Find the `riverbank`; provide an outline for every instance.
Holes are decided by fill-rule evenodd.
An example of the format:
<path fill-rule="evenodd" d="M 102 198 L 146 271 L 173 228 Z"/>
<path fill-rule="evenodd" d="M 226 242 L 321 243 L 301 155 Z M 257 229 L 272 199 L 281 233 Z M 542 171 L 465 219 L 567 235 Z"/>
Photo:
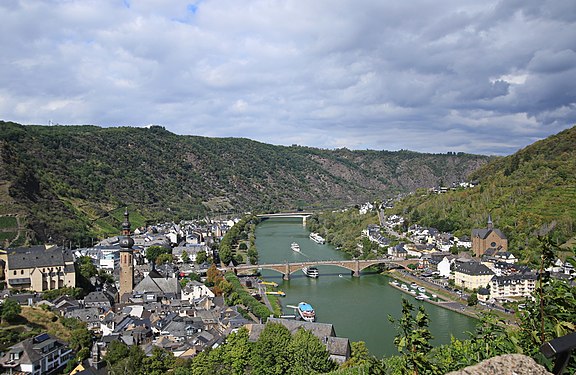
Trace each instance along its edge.
<path fill-rule="evenodd" d="M 459 295 L 448 291 L 441 286 L 435 284 L 424 280 L 412 274 L 399 272 L 398 270 L 391 270 L 386 272 L 386 275 L 393 279 L 409 284 L 414 283 L 425 288 L 429 291 L 437 295 L 439 299 L 444 300 L 441 302 L 432 301 L 427 299 L 425 301 L 432 304 L 475 319 L 480 319 L 483 313 L 491 312 L 507 323 L 512 324 L 517 324 L 515 315 L 479 305 L 472 306 L 468 306 L 467 301 L 463 300 Z M 409 292 L 397 286 L 390 284 L 393 287 L 411 296 Z"/>

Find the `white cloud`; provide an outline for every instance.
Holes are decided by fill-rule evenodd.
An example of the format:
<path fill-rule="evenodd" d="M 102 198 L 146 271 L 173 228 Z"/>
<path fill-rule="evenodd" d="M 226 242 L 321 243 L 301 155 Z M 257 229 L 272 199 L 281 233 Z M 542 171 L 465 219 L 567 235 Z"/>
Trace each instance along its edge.
<path fill-rule="evenodd" d="M 0 2 L 0 11 L 5 16 L 0 26 L 0 108 L 4 120 L 45 125 L 48 120 L 69 124 L 94 124 L 103 126 L 161 124 L 176 133 L 212 136 L 240 136 L 274 144 L 298 144 L 326 148 L 408 149 L 431 152 L 458 151 L 507 154 L 576 123 L 576 91 L 571 84 L 576 80 L 574 34 L 576 27 L 576 4 L 571 0 L 547 0 L 468 2 L 449 0 L 434 3 L 418 0 L 403 3 L 389 0 L 338 1 L 268 0 L 211 0 L 154 2 L 139 0 L 83 0 L 55 1 L 14 0 Z"/>

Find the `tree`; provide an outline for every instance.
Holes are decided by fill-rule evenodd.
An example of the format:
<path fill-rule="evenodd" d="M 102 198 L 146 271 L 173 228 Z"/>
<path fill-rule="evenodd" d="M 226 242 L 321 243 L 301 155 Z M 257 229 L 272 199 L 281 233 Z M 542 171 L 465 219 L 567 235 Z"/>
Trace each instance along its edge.
<path fill-rule="evenodd" d="M 235 375 L 241 375 L 245 373 L 250 363 L 252 351 L 252 346 L 248 339 L 249 339 L 249 334 L 247 328 L 242 328 L 236 332 L 229 335 L 226 341 L 226 350 L 223 354 L 223 361 L 230 372 L 228 373 Z"/>
<path fill-rule="evenodd" d="M 121 341 L 114 340 L 109 344 L 105 355 L 103 359 L 107 362 L 109 366 L 117 363 L 125 358 L 129 355 L 129 347 Z"/>
<path fill-rule="evenodd" d="M 174 255 L 170 254 L 163 253 L 159 255 L 158 256 L 156 259 L 156 264 L 160 265 L 163 264 L 168 263 L 172 263 L 173 261 L 173 256 Z"/>
<path fill-rule="evenodd" d="M 184 250 L 181 255 L 182 262 L 187 263 L 190 261 L 190 258 L 188 253 Z"/>
<path fill-rule="evenodd" d="M 252 358 L 252 374 L 257 375 L 282 375 L 288 373 L 293 362 L 293 358 L 290 353 L 289 345 L 291 341 L 291 335 L 287 328 L 278 323 L 267 323 L 254 347 Z"/>
<path fill-rule="evenodd" d="M 468 298 L 467 301 L 468 306 L 474 306 L 478 304 L 478 300 L 477 293 L 471 293 Z"/>
<path fill-rule="evenodd" d="M 142 364 L 141 373 L 148 375 L 163 375 L 169 372 L 173 369 L 175 361 L 174 355 L 170 352 L 157 346 L 153 346 L 152 351 L 152 355 L 143 357 Z"/>
<path fill-rule="evenodd" d="M 308 330 L 301 328 L 292 336 L 289 348 L 293 361 L 290 371 L 293 374 L 297 374 L 326 373 L 336 368 L 336 364 L 330 360 L 326 347 L 321 343 L 319 339 Z"/>
<path fill-rule="evenodd" d="M 414 307 L 406 300 L 402 298 L 402 316 L 399 321 L 398 334 L 394 339 L 394 343 L 401 354 L 403 358 L 402 365 L 402 372 L 414 374 L 439 374 L 438 368 L 430 360 L 427 355 L 432 348 L 431 342 L 432 336 L 428 328 L 429 319 L 425 311 L 423 306 L 419 306 L 418 312 L 415 317 L 412 314 Z M 397 322 L 393 318 L 389 316 L 389 320 L 393 323 Z"/>
<path fill-rule="evenodd" d="M 1 311 L 0 315 L 3 321 L 4 320 L 9 321 L 13 321 L 21 312 L 21 307 L 19 303 L 15 300 L 13 299 L 6 299 L 3 303 L 1 307 Z"/>
<path fill-rule="evenodd" d="M 98 270 L 97 268 L 92 261 L 92 259 L 88 256 L 82 256 L 78 258 L 77 262 L 79 267 L 79 271 L 82 276 L 87 279 L 89 279 L 93 276 L 97 275 L 98 274 Z"/>
<path fill-rule="evenodd" d="M 147 258 L 149 262 L 156 264 L 156 261 L 158 257 L 162 254 L 171 254 L 171 249 L 166 248 L 161 246 L 151 246 L 146 249 L 146 258 Z"/>
<path fill-rule="evenodd" d="M 203 251 L 201 251 L 196 254 L 196 263 L 200 265 L 201 264 L 202 264 L 207 261 L 207 256 L 205 252 Z"/>

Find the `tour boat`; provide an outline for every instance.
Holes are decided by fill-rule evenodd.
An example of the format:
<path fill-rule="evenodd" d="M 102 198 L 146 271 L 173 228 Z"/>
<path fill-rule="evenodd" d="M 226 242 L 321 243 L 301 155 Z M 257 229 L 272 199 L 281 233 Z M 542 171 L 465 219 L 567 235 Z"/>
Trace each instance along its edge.
<path fill-rule="evenodd" d="M 309 322 L 313 322 L 315 319 L 315 312 L 312 306 L 308 303 L 304 302 L 300 302 L 298 305 L 297 311 L 302 319 Z"/>
<path fill-rule="evenodd" d="M 318 234 L 319 233 L 311 232 L 309 236 L 310 239 L 318 244 L 325 244 L 325 239 Z"/>
<path fill-rule="evenodd" d="M 304 267 L 302 270 L 305 275 L 311 278 L 318 278 L 319 276 L 319 272 L 317 268 L 315 267 Z"/>
<path fill-rule="evenodd" d="M 294 242 L 291 244 L 291 248 L 293 251 L 300 252 L 300 247 L 298 243 Z"/>

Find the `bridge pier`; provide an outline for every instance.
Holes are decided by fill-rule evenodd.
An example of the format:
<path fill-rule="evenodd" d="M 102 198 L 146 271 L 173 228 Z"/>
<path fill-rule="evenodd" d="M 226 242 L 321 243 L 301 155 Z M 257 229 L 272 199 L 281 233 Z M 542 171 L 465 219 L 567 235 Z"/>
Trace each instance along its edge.
<path fill-rule="evenodd" d="M 352 276 L 355 277 L 360 277 L 360 265 L 358 260 L 355 260 L 354 269 L 352 272 Z"/>
<path fill-rule="evenodd" d="M 287 261 L 285 268 L 285 273 L 283 275 L 283 280 L 290 280 L 290 265 Z"/>

